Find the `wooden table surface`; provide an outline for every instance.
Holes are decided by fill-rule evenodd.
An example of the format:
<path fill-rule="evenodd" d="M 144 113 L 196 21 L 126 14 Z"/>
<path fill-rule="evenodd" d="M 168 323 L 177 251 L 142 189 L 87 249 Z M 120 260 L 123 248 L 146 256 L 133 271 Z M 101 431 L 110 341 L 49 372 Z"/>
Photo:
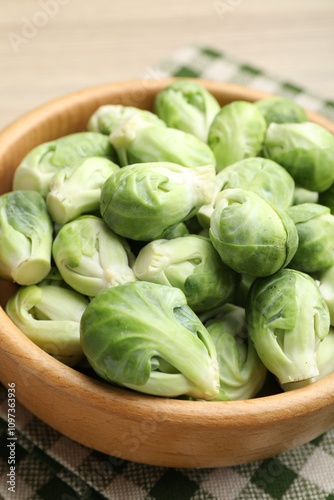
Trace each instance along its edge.
<path fill-rule="evenodd" d="M 0 0 L 0 128 L 30 109 L 52 98 L 89 86 L 140 76 L 147 68 L 152 67 L 181 47 L 194 43 L 205 44 L 296 83 L 325 98 L 334 99 L 334 0 L 153 0 L 96 0 L 92 1 L 78 0 Z"/>

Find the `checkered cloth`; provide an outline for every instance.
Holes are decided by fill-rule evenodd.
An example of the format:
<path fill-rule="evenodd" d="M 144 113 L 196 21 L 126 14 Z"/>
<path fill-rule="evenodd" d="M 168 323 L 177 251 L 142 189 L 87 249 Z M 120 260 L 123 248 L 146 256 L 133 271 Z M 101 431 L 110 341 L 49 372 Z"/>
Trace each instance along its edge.
<path fill-rule="evenodd" d="M 237 466 L 212 469 L 174 469 L 137 464 L 99 453 L 74 442 L 47 426 L 16 401 L 16 484 L 15 493 L 8 492 L 9 454 L 8 448 L 7 421 L 8 409 L 7 390 L 0 385 L 0 498 L 26 500 L 97 500 L 101 499 L 122 500 L 278 500 L 334 500 L 334 428 L 330 431 L 309 443 L 270 459 Z M 334 121 L 334 101 L 322 99 L 307 92 L 301 87 L 273 76 L 260 69 L 234 60 L 227 55 L 210 48 L 191 46 L 180 50 L 160 64 L 147 69 L 143 77 L 154 78 L 169 76 L 188 76 L 236 83 L 260 90 L 289 97 L 308 109 L 319 112 Z"/>
<path fill-rule="evenodd" d="M 207 80 L 218 81 L 233 83 L 273 94 L 280 95 L 290 98 L 306 109 L 317 112 L 334 121 L 334 97 L 331 99 L 324 99 L 307 91 L 302 87 L 292 82 L 280 79 L 278 76 L 270 74 L 262 69 L 236 60 L 226 54 L 209 47 L 188 46 L 177 51 L 169 58 L 156 66 L 152 66 L 145 71 L 142 76 L 148 78 L 161 78 L 171 76 L 202 78 Z"/>

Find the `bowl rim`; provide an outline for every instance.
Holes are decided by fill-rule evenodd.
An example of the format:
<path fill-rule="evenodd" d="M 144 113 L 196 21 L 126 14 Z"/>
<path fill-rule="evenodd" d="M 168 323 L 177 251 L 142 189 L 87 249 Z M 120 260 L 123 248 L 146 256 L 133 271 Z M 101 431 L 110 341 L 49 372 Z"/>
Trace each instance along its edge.
<path fill-rule="evenodd" d="M 22 378 L 27 377 L 34 381 L 40 379 L 46 381 L 50 389 L 61 388 L 63 393 L 70 399 L 78 388 L 87 394 L 86 404 L 89 404 L 88 395 L 94 397 L 94 403 L 110 410 L 116 415 L 122 416 L 124 412 L 122 404 L 126 403 L 128 412 L 144 420 L 152 417 L 152 403 L 158 407 L 159 415 L 167 422 L 174 422 L 179 413 L 187 421 L 187 425 L 201 429 L 209 425 L 216 430 L 232 430 L 240 427 L 240 419 L 249 417 L 248 427 L 270 424 L 274 422 L 288 422 L 307 412 L 315 415 L 325 409 L 334 409 L 334 373 L 323 378 L 305 387 L 286 392 L 238 401 L 208 402 L 163 398 L 139 393 L 111 385 L 102 380 L 96 380 L 58 361 L 38 347 L 17 328 L 4 311 L 0 306 L 0 355 L 7 368 L 13 363 L 24 360 L 24 369 L 16 374 L 18 382 L 18 398 L 29 409 L 35 405 L 24 395 L 24 386 L 30 382 Z M 76 128 L 82 117 L 69 112 L 69 108 L 78 108 L 89 99 L 92 109 L 96 109 L 101 103 L 122 91 L 132 89 L 134 93 L 142 91 L 144 80 L 137 79 L 104 84 L 76 91 L 54 99 L 26 113 L 4 128 L 0 133 L 0 157 L 14 147 L 19 139 L 23 141 L 23 148 L 26 135 L 33 134 L 36 144 L 43 142 L 43 124 L 67 111 L 68 119 L 66 127 Z M 224 90 L 228 93 L 231 101 L 247 97 L 250 102 L 273 95 L 238 85 L 194 78 L 215 95 L 220 94 Z M 148 82 L 145 92 L 149 90 L 153 94 L 179 78 L 164 78 Z M 334 133 L 334 123 L 314 112 L 307 111 L 309 119 L 321 124 Z M 0 365 L 0 379 L 4 385 L 11 382 L 5 370 Z M 65 135 L 58 131 L 56 136 Z M 53 129 L 47 136 L 54 134 Z M 59 430 L 64 433 L 63 429 L 60 425 Z M 34 130 L 30 129 L 33 122 Z"/>

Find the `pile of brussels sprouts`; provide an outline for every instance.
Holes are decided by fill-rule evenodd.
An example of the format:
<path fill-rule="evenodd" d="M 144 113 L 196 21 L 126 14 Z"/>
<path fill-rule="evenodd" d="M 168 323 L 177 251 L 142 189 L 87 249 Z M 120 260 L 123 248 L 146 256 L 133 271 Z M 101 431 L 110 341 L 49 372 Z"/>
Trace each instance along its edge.
<path fill-rule="evenodd" d="M 38 346 L 67 365 L 80 368 L 86 363 L 96 375 L 116 385 L 157 396 L 216 401 L 252 398 L 259 394 L 268 376 L 275 378 L 283 391 L 305 386 L 334 371 L 334 136 L 325 128 L 309 121 L 304 109 L 285 97 L 272 97 L 255 102 L 235 101 L 221 107 L 213 96 L 195 80 L 180 78 L 157 94 L 153 112 L 119 104 L 102 105 L 90 118 L 86 130 L 41 144 L 27 154 L 15 171 L 12 191 L 0 196 L 0 277 L 19 285 L 5 308 L 10 319 Z"/>

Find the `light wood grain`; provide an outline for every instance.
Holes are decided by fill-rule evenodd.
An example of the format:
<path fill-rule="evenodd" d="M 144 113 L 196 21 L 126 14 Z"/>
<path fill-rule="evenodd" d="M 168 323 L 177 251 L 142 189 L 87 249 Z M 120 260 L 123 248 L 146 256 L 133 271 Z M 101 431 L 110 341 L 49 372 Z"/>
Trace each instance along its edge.
<path fill-rule="evenodd" d="M 92 379 L 58 362 L 35 345 L 19 331 L 0 307 L 0 381 L 5 384 L 15 382 L 16 396 L 32 413 L 63 434 L 89 447 L 122 459 L 149 464 L 174 467 L 214 467 L 232 465 L 262 459 L 283 452 L 313 439 L 334 426 L 334 374 L 305 388 L 246 401 L 214 402 L 185 401 L 152 397 L 116 388 L 109 384 Z M 122 103 L 151 108 L 155 94 L 170 81 L 150 82 L 139 80 L 125 85 L 116 84 L 84 90 L 54 101 L 30 113 L 0 134 L 0 187 L 8 190 L 17 162 L 37 143 L 83 129 L 91 113 L 100 105 L 108 103 Z M 246 90 L 237 86 L 206 82 L 207 87 L 218 99 L 222 105 L 236 99 L 255 100 L 266 96 L 261 92 Z M 10 284 L 0 282 L 0 303 L 4 307 L 7 297 L 14 291 Z M 311 113 L 309 118 L 326 126 L 334 133 L 334 124 Z"/>
<path fill-rule="evenodd" d="M 3 0 L 1 4 L 0 29 L 0 129 L 23 113 L 55 97 L 90 86 L 137 77 L 179 48 L 192 43 L 199 43 L 214 47 L 242 60 L 263 68 L 283 79 L 294 81 L 327 98 L 334 99 L 334 2 L 330 0 L 236 0 L 140 0 L 124 0 L 120 3 L 113 0 L 96 0 L 92 2 L 73 0 L 16 0 L 8 3 Z"/>

